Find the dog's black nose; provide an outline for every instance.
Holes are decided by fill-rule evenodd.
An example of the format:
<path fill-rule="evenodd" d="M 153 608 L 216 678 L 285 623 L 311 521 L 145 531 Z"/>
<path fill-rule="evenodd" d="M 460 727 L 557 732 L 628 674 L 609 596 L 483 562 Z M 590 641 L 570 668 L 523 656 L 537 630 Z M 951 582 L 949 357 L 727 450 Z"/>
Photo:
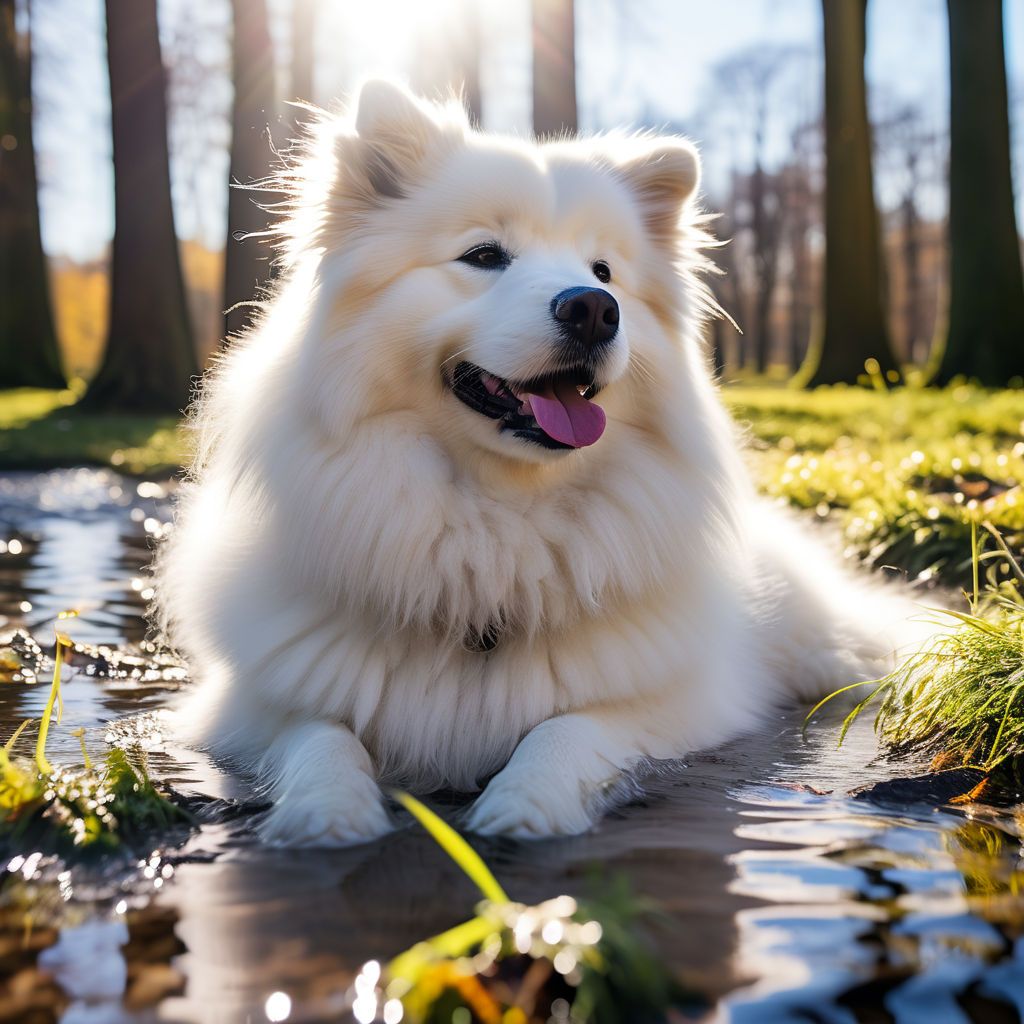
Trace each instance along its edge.
<path fill-rule="evenodd" d="M 575 287 L 564 290 L 554 297 L 551 304 L 552 314 L 563 331 L 571 338 L 589 348 L 606 344 L 612 340 L 617 332 L 619 321 L 619 307 L 614 297 L 605 290 L 591 287 Z"/>

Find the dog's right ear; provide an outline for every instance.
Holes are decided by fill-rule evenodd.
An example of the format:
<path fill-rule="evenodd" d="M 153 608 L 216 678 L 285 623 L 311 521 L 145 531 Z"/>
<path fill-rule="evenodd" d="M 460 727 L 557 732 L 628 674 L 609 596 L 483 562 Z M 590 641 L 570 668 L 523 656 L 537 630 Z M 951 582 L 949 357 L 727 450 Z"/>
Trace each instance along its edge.
<path fill-rule="evenodd" d="M 356 138 L 347 139 L 344 161 L 355 185 L 370 199 L 395 199 L 405 196 L 407 183 L 414 180 L 417 169 L 444 137 L 448 111 L 419 100 L 397 84 L 384 80 L 370 80 L 363 85 L 357 99 L 355 117 Z"/>
<path fill-rule="evenodd" d="M 696 194 L 700 181 L 700 160 L 696 148 L 688 140 L 678 137 L 658 137 L 638 136 L 626 141 L 621 147 L 627 155 L 618 163 L 618 173 L 626 182 L 639 202 L 649 229 L 656 238 L 670 240 L 676 237 L 682 212 Z"/>

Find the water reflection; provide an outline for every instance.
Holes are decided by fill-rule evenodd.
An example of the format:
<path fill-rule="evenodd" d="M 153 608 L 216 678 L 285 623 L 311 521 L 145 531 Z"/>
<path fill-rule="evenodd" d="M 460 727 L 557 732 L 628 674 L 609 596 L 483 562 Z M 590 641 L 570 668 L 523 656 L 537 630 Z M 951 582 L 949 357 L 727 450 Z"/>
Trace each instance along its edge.
<path fill-rule="evenodd" d="M 418 830 L 407 828 L 370 847 L 332 853 L 261 850 L 250 827 L 260 802 L 243 782 L 221 772 L 205 758 L 168 746 L 159 715 L 178 683 L 167 665 L 147 678 L 152 653 L 142 649 L 150 545 L 169 517 L 170 487 L 95 470 L 0 476 L 0 629 L 28 628 L 46 642 L 52 618 L 64 607 L 81 609 L 74 638 L 97 648 L 79 658 L 80 673 L 65 687 L 65 723 L 51 732 L 50 760 L 74 764 L 80 757 L 76 726 L 98 747 L 106 737 L 147 747 L 152 768 L 192 799 L 203 826 L 179 846 L 100 868 L 15 857 L 0 875 L 0 1021 L 192 1021 L 337 1020 L 359 967 L 468 918 L 476 896 L 462 874 Z M 1024 910 L 1019 823 L 1010 815 L 883 807 L 848 794 L 907 769 L 877 762 L 868 723 L 859 723 L 840 752 L 824 727 L 801 740 L 799 713 L 786 713 L 752 738 L 691 759 L 672 776 L 653 781 L 648 799 L 611 817 L 595 835 L 528 846 L 492 839 L 477 845 L 513 898 L 535 903 L 562 892 L 584 896 L 608 876 L 627 875 L 637 893 L 653 897 L 664 911 L 654 934 L 660 952 L 688 989 L 704 994 L 708 1018 L 746 1022 L 829 1021 L 1018 1021 L 1024 1013 Z M 0 738 L 43 708 L 46 687 L 0 682 Z"/>
<path fill-rule="evenodd" d="M 990 1021 L 1019 1019 L 1024 988 L 1020 944 L 1024 911 L 1020 898 L 1020 842 L 997 827 L 926 809 L 904 816 L 842 796 L 809 794 L 797 802 L 784 792 L 773 803 L 768 786 L 751 792 L 739 789 L 738 798 L 757 807 L 740 811 L 741 817 L 768 818 L 736 829 L 746 838 L 771 844 L 746 850 L 732 858 L 738 873 L 733 887 L 774 904 L 739 913 L 742 968 L 760 980 L 726 999 L 727 1014 L 732 1020 L 883 1020 Z"/>

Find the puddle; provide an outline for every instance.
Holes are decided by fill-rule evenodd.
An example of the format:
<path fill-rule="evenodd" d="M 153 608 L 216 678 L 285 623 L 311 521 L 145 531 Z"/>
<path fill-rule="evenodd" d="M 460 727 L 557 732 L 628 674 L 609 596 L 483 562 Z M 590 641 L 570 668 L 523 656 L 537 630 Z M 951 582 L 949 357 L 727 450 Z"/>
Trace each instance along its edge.
<path fill-rule="evenodd" d="M 511 897 L 531 903 L 565 892 L 584 896 L 608 876 L 624 876 L 664 912 L 653 938 L 661 956 L 706 1005 L 695 1018 L 744 1022 L 1014 1022 L 1024 1017 L 1024 880 L 1018 822 L 1010 814 L 978 816 L 851 798 L 851 791 L 896 777 L 907 767 L 876 762 L 869 722 L 857 723 L 842 751 L 825 727 L 802 739 L 800 711 L 780 713 L 759 733 L 711 753 L 692 755 L 672 779 L 655 779 L 646 800 L 611 817 L 591 836 L 526 845 L 496 839 L 476 844 Z M 329 852 L 263 850 L 252 837 L 253 793 L 200 756 L 158 743 L 160 711 L 180 684 L 172 678 L 148 678 L 129 663 L 114 679 L 80 673 L 64 687 L 64 724 L 51 730 L 48 755 L 55 764 L 79 762 L 78 727 L 97 751 L 127 716 L 141 716 L 153 772 L 197 800 L 202 826 L 179 842 L 119 863 L 71 868 L 45 857 L 14 857 L 0 879 L 0 1020 L 86 1024 L 168 1021 L 232 1024 L 236 1022 L 344 1020 L 345 994 L 364 961 L 384 958 L 470 916 L 476 893 L 426 836 L 411 827 L 366 848 Z M 44 641 L 59 610 L 78 607 L 75 640 L 109 647 L 114 661 L 143 641 L 149 547 L 170 516 L 168 487 L 91 469 L 0 476 L 0 632 L 23 626 Z M 47 687 L 0 683 L 0 739 L 43 709 Z"/>

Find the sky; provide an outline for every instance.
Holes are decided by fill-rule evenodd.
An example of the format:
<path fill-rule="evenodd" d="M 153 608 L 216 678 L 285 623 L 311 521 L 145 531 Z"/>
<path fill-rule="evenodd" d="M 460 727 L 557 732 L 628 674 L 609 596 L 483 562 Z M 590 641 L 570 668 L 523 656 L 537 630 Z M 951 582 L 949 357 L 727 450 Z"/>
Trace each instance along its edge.
<path fill-rule="evenodd" d="M 713 193 L 731 160 L 741 159 L 747 140 L 732 128 L 737 114 L 714 81 L 713 68 L 732 54 L 785 48 L 792 54 L 793 74 L 777 100 L 779 119 L 798 110 L 812 113 L 820 101 L 820 0 L 576 0 L 578 98 L 581 128 L 589 131 L 621 125 L 660 125 L 688 132 L 705 147 L 708 187 Z M 86 261 L 102 254 L 113 232 L 113 204 L 102 0 L 35 0 L 36 147 L 39 155 L 44 243 L 49 254 Z M 424 31 L 441 23 L 451 0 L 323 0 L 317 35 L 316 101 L 327 105 L 369 74 L 404 77 Z M 920 107 L 926 123 L 944 133 L 948 118 L 948 65 L 945 0 L 869 0 L 867 75 L 873 117 L 910 102 Z M 228 83 L 221 74 L 189 91 L 187 74 L 175 75 L 174 98 L 200 106 L 198 117 L 183 111 L 171 124 L 174 200 L 178 234 L 216 248 L 222 244 L 226 208 Z M 481 0 L 484 24 L 483 63 L 484 125 L 488 130 L 527 133 L 530 119 L 529 0 Z M 220 67 L 228 64 L 230 19 L 228 0 L 160 0 L 161 36 L 166 60 Z M 1017 170 L 1024 159 L 1024 0 L 1004 0 L 1008 74 L 1013 95 L 1014 151 Z M 287 0 L 272 0 L 275 34 L 283 60 L 287 56 Z M 769 143 L 774 157 L 784 157 L 788 136 L 780 131 Z M 928 213 L 941 215 L 944 196 L 935 188 Z M 880 204 L 890 202 L 880 173 Z"/>

